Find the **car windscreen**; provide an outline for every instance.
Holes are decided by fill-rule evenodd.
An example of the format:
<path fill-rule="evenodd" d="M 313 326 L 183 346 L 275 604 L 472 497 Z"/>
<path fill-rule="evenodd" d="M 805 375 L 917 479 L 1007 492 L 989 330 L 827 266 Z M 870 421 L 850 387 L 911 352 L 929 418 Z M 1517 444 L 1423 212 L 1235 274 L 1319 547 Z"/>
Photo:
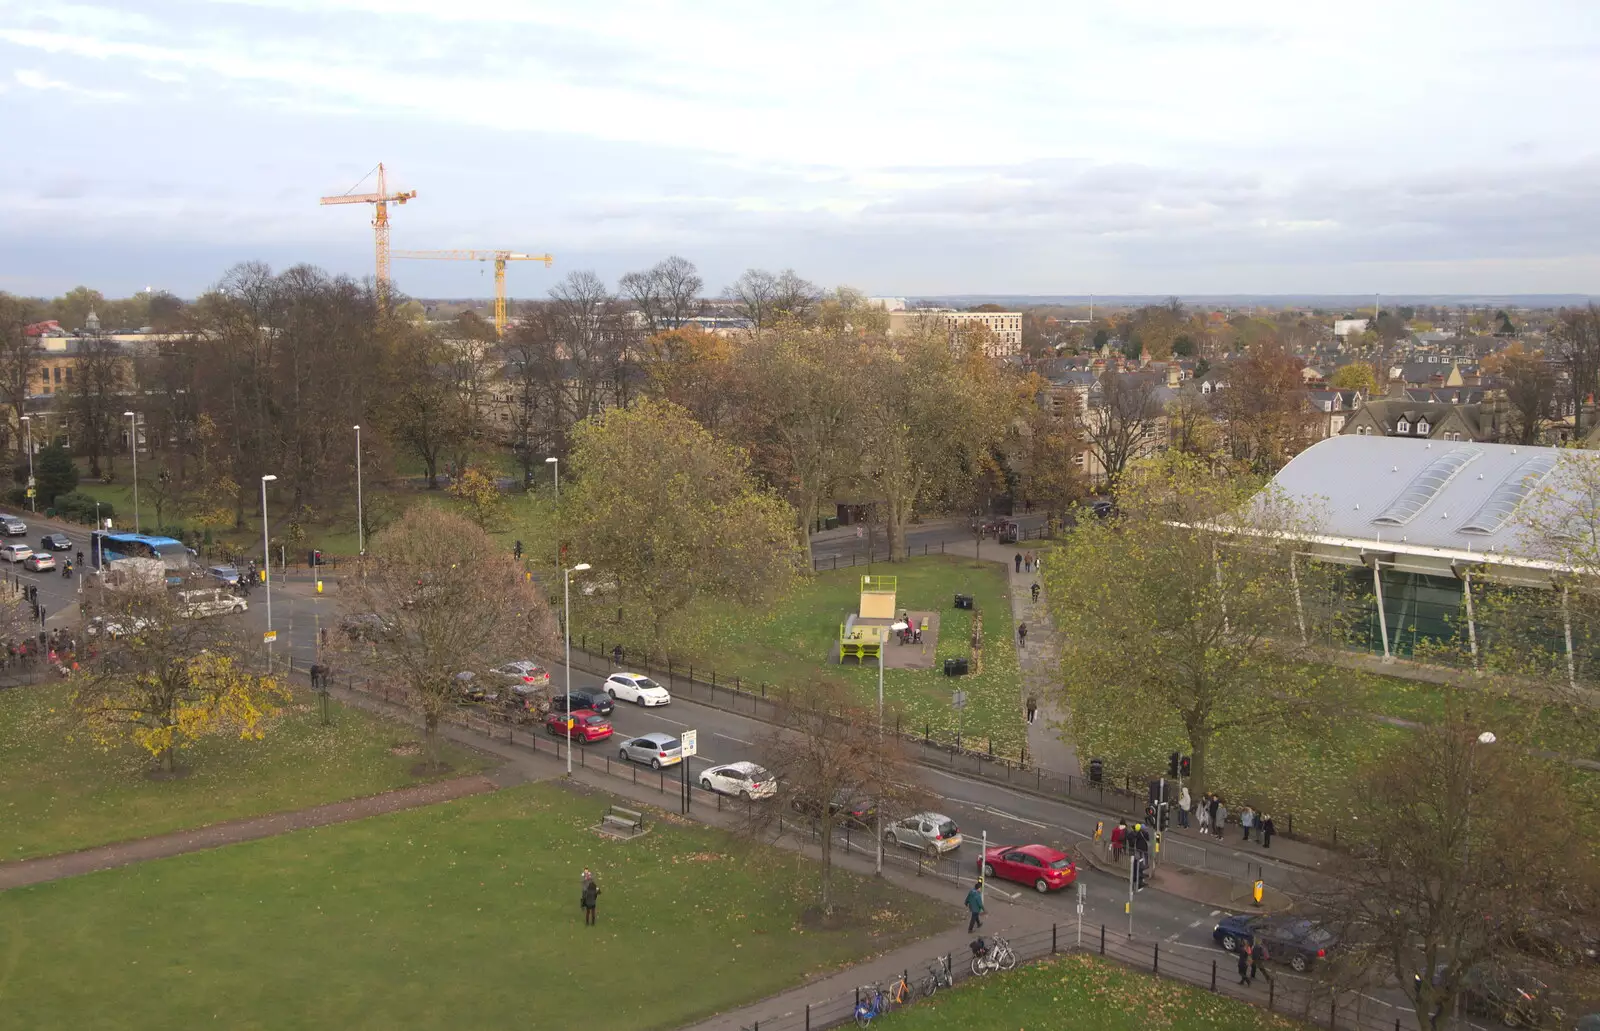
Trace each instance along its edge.
<path fill-rule="evenodd" d="M 640 689 L 645 690 L 661 687 L 658 683 L 647 677 L 638 677 L 635 682 Z"/>
<path fill-rule="evenodd" d="M 659 750 L 668 752 L 680 749 L 681 745 L 680 741 L 676 739 L 670 739 L 658 743 Z"/>
<path fill-rule="evenodd" d="M 584 722 L 588 725 L 593 726 L 605 725 L 606 721 L 604 717 L 597 715 L 593 715 L 586 718 Z"/>
<path fill-rule="evenodd" d="M 761 782 L 771 779 L 771 774 L 763 768 L 757 767 L 741 774 L 753 782 Z"/>
<path fill-rule="evenodd" d="M 1052 869 L 1059 870 L 1065 870 L 1071 868 L 1071 861 L 1065 858 L 1054 860 L 1049 864 Z"/>
<path fill-rule="evenodd" d="M 940 837 L 947 838 L 955 836 L 958 832 L 957 825 L 952 821 L 946 820 L 939 824 L 937 830 Z"/>

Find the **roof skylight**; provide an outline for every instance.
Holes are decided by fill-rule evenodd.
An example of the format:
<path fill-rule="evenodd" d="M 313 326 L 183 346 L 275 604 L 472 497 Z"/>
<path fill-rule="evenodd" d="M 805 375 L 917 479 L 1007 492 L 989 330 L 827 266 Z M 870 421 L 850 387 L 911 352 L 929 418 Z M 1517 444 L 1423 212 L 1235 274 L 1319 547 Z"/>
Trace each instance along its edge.
<path fill-rule="evenodd" d="M 1371 521 L 1375 524 L 1398 526 L 1407 524 L 1441 492 L 1461 470 L 1484 454 L 1484 449 L 1468 445 L 1451 450 L 1430 462 L 1389 506 Z"/>

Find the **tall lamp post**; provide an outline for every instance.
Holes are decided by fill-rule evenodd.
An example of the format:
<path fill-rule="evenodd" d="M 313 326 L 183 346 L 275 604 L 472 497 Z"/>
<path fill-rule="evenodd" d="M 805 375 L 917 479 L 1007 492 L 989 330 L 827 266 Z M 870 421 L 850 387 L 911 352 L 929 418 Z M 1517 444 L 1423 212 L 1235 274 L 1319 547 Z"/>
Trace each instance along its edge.
<path fill-rule="evenodd" d="M 555 497 L 559 502 L 559 462 L 557 457 L 550 457 L 546 459 L 547 464 L 551 464 L 553 468 Z"/>
<path fill-rule="evenodd" d="M 270 543 L 267 507 L 267 483 L 277 479 L 276 474 L 263 474 L 261 478 L 261 507 L 263 531 L 263 563 L 266 604 L 266 631 L 270 635 L 273 629 L 272 615 L 270 564 Z M 267 644 L 268 669 L 271 670 L 271 646 L 273 642 L 269 636 Z"/>
<path fill-rule="evenodd" d="M 28 491 L 30 506 L 30 511 L 37 513 L 34 468 L 34 456 L 31 435 L 31 416 L 23 415 L 19 419 L 24 424 L 27 438 L 26 443 L 29 465 Z"/>
<path fill-rule="evenodd" d="M 572 747 L 571 682 L 570 643 L 571 632 L 570 617 L 570 583 L 572 573 L 586 571 L 592 567 L 587 563 L 579 563 L 564 571 L 563 621 L 564 625 L 565 695 L 565 707 L 567 738 L 566 772 L 570 776 L 572 770 L 571 757 Z"/>
<path fill-rule="evenodd" d="M 877 703 L 879 750 L 878 759 L 881 764 L 882 752 L 884 701 L 884 653 L 887 648 L 890 632 L 898 633 L 908 628 L 910 623 L 895 621 L 882 633 L 880 640 Z M 884 840 L 882 820 L 882 801 L 880 796 L 875 805 L 877 849 L 875 857 L 875 873 L 882 875 L 884 853 Z M 881 769 L 879 789 L 881 793 Z"/>
<path fill-rule="evenodd" d="M 133 484 L 133 501 L 135 521 L 135 533 L 140 532 L 140 518 L 138 498 L 137 459 L 137 425 L 136 416 L 133 411 L 126 411 L 123 416 L 130 419 L 130 452 L 132 456 Z"/>
<path fill-rule="evenodd" d="M 362 491 L 362 474 L 360 425 L 358 424 L 353 427 L 355 434 L 355 457 L 358 515 L 358 556 L 364 556 L 364 525 Z"/>

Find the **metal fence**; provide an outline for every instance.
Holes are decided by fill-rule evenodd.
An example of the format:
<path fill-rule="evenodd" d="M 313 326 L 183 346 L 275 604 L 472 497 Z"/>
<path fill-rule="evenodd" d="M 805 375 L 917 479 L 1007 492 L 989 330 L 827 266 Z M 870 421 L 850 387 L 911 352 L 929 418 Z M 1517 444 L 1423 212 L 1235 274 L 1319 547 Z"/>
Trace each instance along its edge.
<path fill-rule="evenodd" d="M 961 556 L 969 549 L 976 553 L 984 545 L 1002 549 L 1031 540 L 1043 540 L 1052 538 L 1047 525 L 1020 531 L 1016 541 L 998 542 L 986 536 L 981 543 L 975 538 L 971 541 L 945 542 L 915 546 L 909 545 L 893 552 L 886 546 L 880 548 L 869 545 L 846 556 L 835 555 L 824 558 L 814 558 L 812 562 L 813 570 L 818 572 L 909 559 L 920 556 L 950 554 Z"/>

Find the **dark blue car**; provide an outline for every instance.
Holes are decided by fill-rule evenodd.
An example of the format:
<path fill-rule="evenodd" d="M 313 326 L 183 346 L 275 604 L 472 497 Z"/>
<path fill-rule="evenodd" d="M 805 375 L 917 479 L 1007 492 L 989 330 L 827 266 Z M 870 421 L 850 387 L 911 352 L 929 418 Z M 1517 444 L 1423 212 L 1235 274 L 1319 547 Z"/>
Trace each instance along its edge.
<path fill-rule="evenodd" d="M 1244 946 L 1265 942 L 1270 960 L 1288 965 L 1297 972 L 1304 972 L 1317 961 L 1326 957 L 1327 950 L 1335 945 L 1335 938 L 1327 929 L 1305 918 L 1289 916 L 1231 915 L 1222 918 L 1213 931 L 1213 939 L 1227 951 L 1236 952 Z"/>

